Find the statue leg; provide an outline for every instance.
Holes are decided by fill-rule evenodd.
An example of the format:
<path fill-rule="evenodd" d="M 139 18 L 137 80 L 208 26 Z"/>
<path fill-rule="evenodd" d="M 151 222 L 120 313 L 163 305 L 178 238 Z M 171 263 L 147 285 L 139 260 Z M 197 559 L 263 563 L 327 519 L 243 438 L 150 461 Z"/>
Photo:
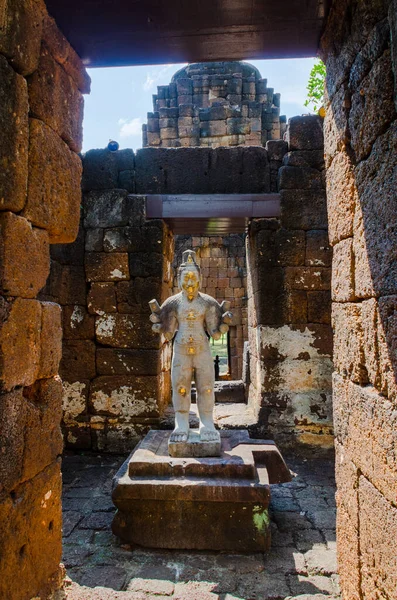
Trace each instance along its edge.
<path fill-rule="evenodd" d="M 192 362 L 190 357 L 179 353 L 175 351 L 175 344 L 171 368 L 172 390 L 172 399 L 175 415 L 175 427 L 170 437 L 170 442 L 182 442 L 187 441 L 189 430 L 189 413 L 191 401 Z"/>
<path fill-rule="evenodd" d="M 210 350 L 208 349 L 208 353 L 206 349 L 200 356 L 195 365 L 197 396 L 197 403 L 200 422 L 199 431 L 200 429 L 200 437 L 202 441 L 217 441 L 219 438 L 219 432 L 215 429 L 213 415 L 215 401 L 214 388 L 215 379 L 213 362 Z"/>

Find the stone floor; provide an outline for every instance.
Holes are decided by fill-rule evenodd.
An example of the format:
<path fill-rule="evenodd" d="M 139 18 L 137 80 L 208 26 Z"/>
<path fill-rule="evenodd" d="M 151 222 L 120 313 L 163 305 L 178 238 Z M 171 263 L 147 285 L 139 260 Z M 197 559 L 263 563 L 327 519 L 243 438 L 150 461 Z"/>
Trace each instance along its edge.
<path fill-rule="evenodd" d="M 65 457 L 63 465 L 64 481 L 64 563 L 67 569 L 66 592 L 68 600 L 211 600 L 284 600 L 288 599 L 313 600 L 334 600 L 340 598 L 336 570 L 335 541 L 335 512 L 333 462 L 317 459 L 309 460 L 287 459 L 287 463 L 296 475 L 290 483 L 272 487 L 272 548 L 269 555 L 208 552 L 155 551 L 123 545 L 113 536 L 110 529 L 114 508 L 110 498 L 112 478 L 124 457 L 70 455 Z"/>

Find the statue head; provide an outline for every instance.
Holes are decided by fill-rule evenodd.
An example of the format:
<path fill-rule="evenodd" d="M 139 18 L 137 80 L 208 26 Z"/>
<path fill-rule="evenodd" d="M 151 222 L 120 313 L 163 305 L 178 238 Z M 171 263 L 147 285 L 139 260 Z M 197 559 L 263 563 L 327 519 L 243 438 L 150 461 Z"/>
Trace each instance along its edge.
<path fill-rule="evenodd" d="M 192 250 L 187 250 L 183 252 L 181 264 L 178 271 L 178 278 L 179 286 L 182 291 L 187 297 L 190 302 L 197 297 L 201 283 L 200 269 L 196 261 L 196 253 Z"/>

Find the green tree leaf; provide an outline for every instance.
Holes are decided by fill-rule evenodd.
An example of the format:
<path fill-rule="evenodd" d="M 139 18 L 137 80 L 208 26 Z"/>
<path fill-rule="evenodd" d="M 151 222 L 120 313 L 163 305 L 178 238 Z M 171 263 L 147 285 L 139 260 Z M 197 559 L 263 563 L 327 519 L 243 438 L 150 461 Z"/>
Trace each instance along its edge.
<path fill-rule="evenodd" d="M 326 71 L 325 64 L 319 59 L 314 65 L 310 73 L 310 74 L 307 86 L 307 98 L 303 106 L 310 107 L 312 104 L 314 112 L 317 112 L 324 102 L 324 90 Z"/>

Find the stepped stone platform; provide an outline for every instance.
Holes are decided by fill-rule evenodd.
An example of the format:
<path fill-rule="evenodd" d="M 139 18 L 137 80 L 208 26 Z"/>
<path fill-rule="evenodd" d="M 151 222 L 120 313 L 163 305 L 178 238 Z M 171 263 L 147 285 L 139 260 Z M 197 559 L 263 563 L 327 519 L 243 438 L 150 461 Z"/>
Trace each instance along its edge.
<path fill-rule="evenodd" d="M 274 442 L 262 440 L 251 440 L 247 431 L 221 431 L 221 455 L 217 457 L 195 458 L 171 458 L 168 453 L 169 431 L 150 431 L 125 462 L 115 477 L 112 499 L 118 509 L 112 525 L 113 532 L 124 541 L 154 548 L 194 549 L 199 550 L 219 550 L 264 551 L 270 547 L 270 537 L 268 508 L 270 499 L 270 483 L 290 482 L 292 476 Z"/>

